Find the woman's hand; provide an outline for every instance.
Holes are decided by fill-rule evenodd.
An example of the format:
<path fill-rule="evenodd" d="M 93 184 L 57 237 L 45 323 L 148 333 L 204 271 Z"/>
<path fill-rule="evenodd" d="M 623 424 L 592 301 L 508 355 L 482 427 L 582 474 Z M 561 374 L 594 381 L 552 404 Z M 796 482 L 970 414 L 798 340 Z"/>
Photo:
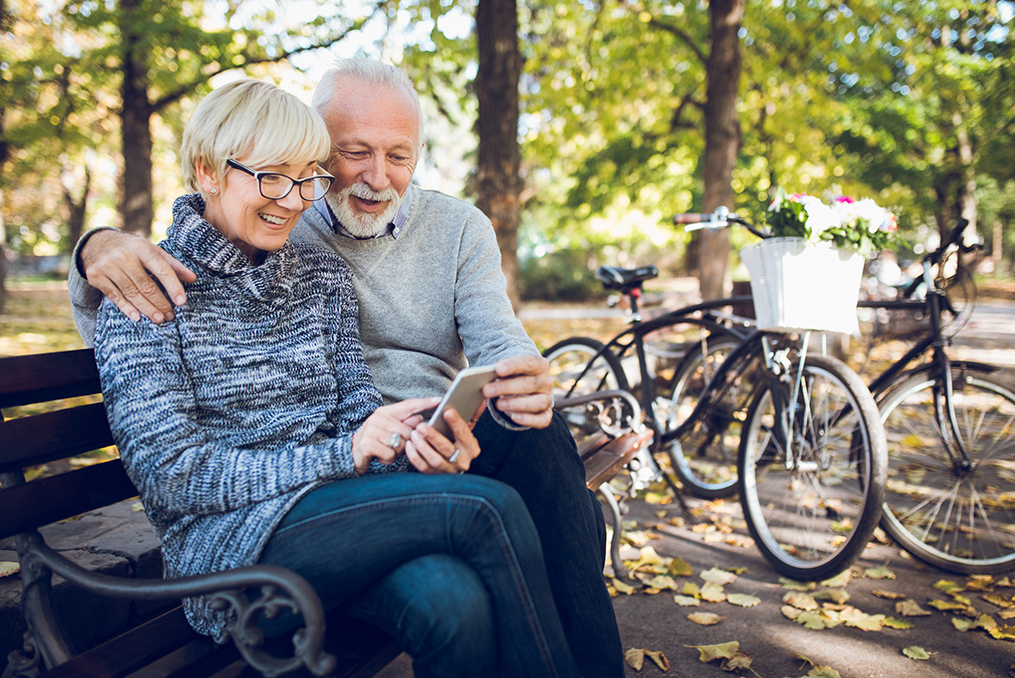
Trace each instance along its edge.
<path fill-rule="evenodd" d="M 421 423 L 414 428 L 405 448 L 405 453 L 410 462 L 419 472 L 427 474 L 448 473 L 454 474 L 466 472 L 470 467 L 471 463 L 480 453 L 478 442 L 472 433 L 472 429 L 486 407 L 485 399 L 467 423 L 455 410 L 446 410 L 443 417 L 450 427 L 454 438 L 453 442 L 427 424 Z"/>
<path fill-rule="evenodd" d="M 420 425 L 422 419 L 418 413 L 430 409 L 434 409 L 440 403 L 440 398 L 419 398 L 406 400 L 395 404 L 380 407 L 371 414 L 353 435 L 352 442 L 352 452 L 356 470 L 361 476 L 368 470 L 371 459 L 375 459 L 382 464 L 391 464 L 405 451 L 406 443 L 416 426 Z"/>

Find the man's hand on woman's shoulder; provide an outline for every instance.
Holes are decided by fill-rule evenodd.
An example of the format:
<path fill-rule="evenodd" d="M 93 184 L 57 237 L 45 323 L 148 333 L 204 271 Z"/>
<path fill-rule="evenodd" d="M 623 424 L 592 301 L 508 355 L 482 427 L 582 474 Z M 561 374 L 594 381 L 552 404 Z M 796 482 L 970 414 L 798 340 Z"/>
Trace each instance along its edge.
<path fill-rule="evenodd" d="M 179 306 L 187 302 L 182 282 L 193 282 L 196 278 L 195 274 L 167 253 L 140 236 L 109 229 L 94 232 L 84 244 L 79 253 L 83 272 L 89 284 L 115 303 L 122 312 L 133 320 L 138 321 L 143 314 L 157 324 L 174 318 L 173 304 Z M 169 301 L 155 279 L 160 283 L 174 302 Z"/>

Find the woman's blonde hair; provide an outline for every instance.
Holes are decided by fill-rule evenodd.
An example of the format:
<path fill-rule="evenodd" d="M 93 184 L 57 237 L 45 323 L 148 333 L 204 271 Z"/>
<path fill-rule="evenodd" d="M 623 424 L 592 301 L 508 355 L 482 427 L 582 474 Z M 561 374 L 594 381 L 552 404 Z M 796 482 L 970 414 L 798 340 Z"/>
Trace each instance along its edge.
<path fill-rule="evenodd" d="M 230 159 L 243 160 L 244 164 L 254 167 L 277 164 L 300 164 L 313 161 L 323 164 L 329 156 L 330 139 L 324 122 L 315 111 L 296 97 L 269 83 L 247 79 L 230 83 L 216 89 L 201 101 L 186 125 L 180 155 L 186 186 L 189 191 L 201 191 L 196 168 L 199 162 L 221 180 L 228 168 L 226 161 Z"/>

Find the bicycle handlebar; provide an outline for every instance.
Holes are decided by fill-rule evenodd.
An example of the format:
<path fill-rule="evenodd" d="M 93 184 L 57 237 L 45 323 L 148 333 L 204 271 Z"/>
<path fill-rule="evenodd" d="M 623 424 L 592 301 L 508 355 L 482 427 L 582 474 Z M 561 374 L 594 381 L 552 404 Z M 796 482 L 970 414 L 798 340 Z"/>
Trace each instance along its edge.
<path fill-rule="evenodd" d="M 716 230 L 727 227 L 731 223 L 735 223 L 744 227 L 755 235 L 763 239 L 771 236 L 747 219 L 739 216 L 724 206 L 720 206 L 712 213 L 678 213 L 673 216 L 672 221 L 675 225 L 686 225 L 685 231 L 692 231 L 701 228 Z"/>

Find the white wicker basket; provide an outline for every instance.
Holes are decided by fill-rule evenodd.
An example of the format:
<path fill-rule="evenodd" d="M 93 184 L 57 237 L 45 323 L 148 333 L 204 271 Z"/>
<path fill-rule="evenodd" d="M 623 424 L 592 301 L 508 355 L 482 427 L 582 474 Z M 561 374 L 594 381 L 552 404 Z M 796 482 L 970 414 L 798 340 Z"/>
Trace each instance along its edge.
<path fill-rule="evenodd" d="M 837 249 L 829 242 L 809 243 L 803 238 L 769 238 L 745 247 L 741 252 L 741 257 L 749 272 L 758 328 L 779 331 L 805 329 L 853 334 L 858 332 L 856 306 L 865 258 L 853 251 Z"/>

